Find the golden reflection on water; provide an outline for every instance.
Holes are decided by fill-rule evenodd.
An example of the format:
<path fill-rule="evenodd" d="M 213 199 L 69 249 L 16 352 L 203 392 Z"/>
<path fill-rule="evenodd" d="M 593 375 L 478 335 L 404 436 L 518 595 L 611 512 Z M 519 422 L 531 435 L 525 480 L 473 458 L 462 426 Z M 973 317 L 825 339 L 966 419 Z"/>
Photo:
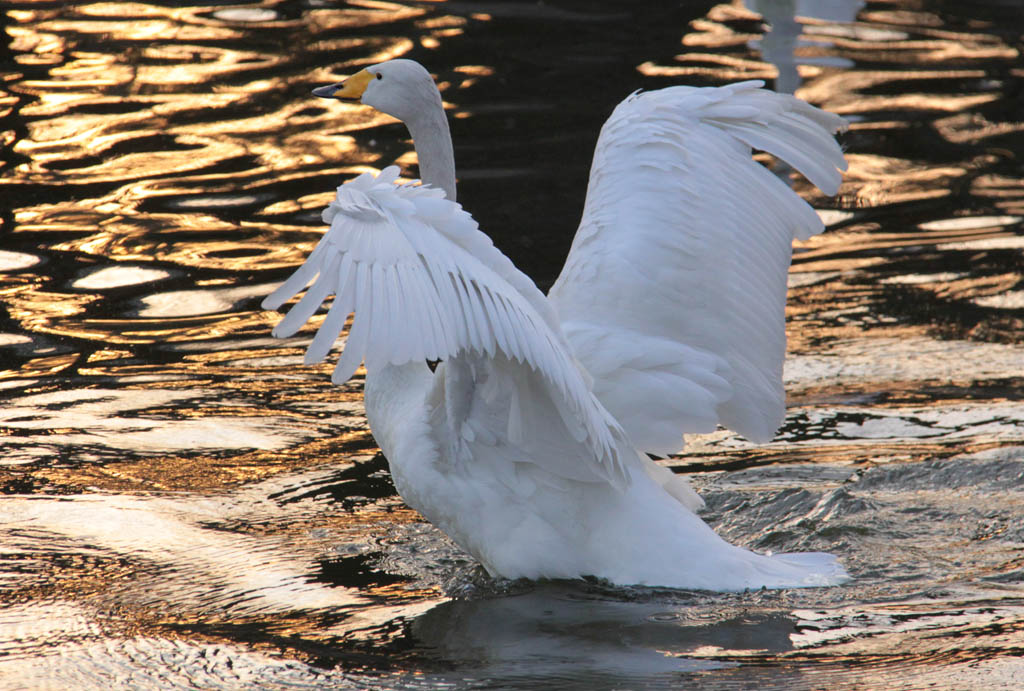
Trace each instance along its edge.
<path fill-rule="evenodd" d="M 301 365 L 311 326 L 289 342 L 269 339 L 277 316 L 258 309 L 259 298 L 309 252 L 322 233 L 319 212 L 342 179 L 392 163 L 416 164 L 404 130 L 391 119 L 354 104 L 323 104 L 308 91 L 385 58 L 411 55 L 432 64 L 471 163 L 459 168 L 465 180 L 495 182 L 509 199 L 549 203 L 514 187 L 533 152 L 503 158 L 542 113 L 544 147 L 569 134 L 546 131 L 553 101 L 507 92 L 516 59 L 560 89 L 567 79 L 536 56 L 536 38 L 519 57 L 484 52 L 487 26 L 509 17 L 549 30 L 562 8 L 389 3 L 366 0 L 337 7 L 270 2 L 257 6 L 189 7 L 110 2 L 5 9 L 14 70 L 3 77 L 0 112 L 17 120 L 0 138 L 4 145 L 1 266 L 0 393 L 1 489 L 14 495 L 4 515 L 21 522 L 12 557 L 30 571 L 10 590 L 0 570 L 4 601 L 49 608 L 56 621 L 87 622 L 90 640 L 149 638 L 245 645 L 306 660 L 365 641 L 364 652 L 408 644 L 405 625 L 438 603 L 458 556 L 395 497 L 362 416 L 360 385 L 331 386 L 329 364 Z M 1020 345 L 1021 239 L 1024 192 L 1017 159 L 1022 125 L 1007 104 L 1010 80 L 1021 76 L 1018 50 L 998 27 L 981 19 L 952 28 L 936 13 L 873 2 L 850 23 L 810 17 L 776 21 L 764 32 L 760 15 L 738 1 L 716 6 L 681 32 L 677 46 L 637 59 L 634 88 L 758 78 L 793 87 L 799 96 L 850 118 L 849 173 L 834 201 L 795 183 L 821 210 L 830 231 L 796 248 L 788 312 L 790 415 L 776 442 L 756 448 L 724 432 L 695 439 L 681 464 L 714 497 L 751 474 L 753 512 L 792 489 L 776 476 L 796 473 L 792 486 L 842 504 L 859 478 L 939 460 L 998 454 L 1022 445 Z M 914 551 L 914 540 L 872 543 L 885 526 L 835 520 L 813 502 L 805 514 L 770 516 L 768 527 L 713 517 L 734 538 L 769 550 L 778 531 L 801 533 L 800 549 L 853 545 L 845 556 L 866 575 L 861 589 L 817 596 L 748 595 L 737 607 L 777 614 L 807 603 L 790 651 L 765 652 L 764 645 L 705 647 L 693 655 L 740 665 L 737 680 L 763 664 L 807 675 L 822 658 L 829 670 L 856 663 L 860 681 L 911 665 L 956 664 L 1018 650 L 1021 614 L 1016 603 L 988 613 L 982 604 L 939 600 L 922 626 L 902 626 L 914 603 L 861 605 L 891 596 L 883 559 Z M 978 544 L 960 534 L 955 548 L 976 561 L 942 578 L 920 577 L 920 588 L 1013 573 L 1021 564 L 998 537 L 1013 529 L 994 508 Z M 504 638 L 486 625 L 504 598 L 427 613 L 497 657 Z M 855 496 L 893 520 L 918 506 L 888 506 L 888 496 L 931 497 L 914 485 Z M 956 508 L 951 525 L 976 522 L 977 494 L 963 488 L 934 502 Z M 148 543 L 147 529 L 201 540 L 200 558 L 166 537 L 162 556 Z M 353 555 L 399 550 L 394 564 L 364 573 Z M 723 600 L 684 605 L 721 623 Z M 532 240 L 515 220 L 493 231 Z M 614 47 L 579 62 L 604 68 Z M 126 514 L 140 521 L 134 536 L 116 524 Z M 995 600 L 1020 596 L 1002 580 Z M 324 562 L 356 570 L 332 578 Z M 1016 495 L 1006 492 L 1004 514 L 1013 515 Z M 597 44 L 624 39 L 615 30 Z"/>

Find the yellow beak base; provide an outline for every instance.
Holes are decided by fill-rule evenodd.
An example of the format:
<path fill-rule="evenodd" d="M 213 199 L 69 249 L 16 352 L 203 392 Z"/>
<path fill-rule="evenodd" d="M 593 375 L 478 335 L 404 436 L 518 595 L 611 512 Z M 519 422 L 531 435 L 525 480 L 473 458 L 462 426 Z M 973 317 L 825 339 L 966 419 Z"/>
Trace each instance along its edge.
<path fill-rule="evenodd" d="M 361 98 L 367 86 L 374 77 L 372 73 L 364 69 L 347 79 L 338 86 L 340 86 L 332 95 L 332 97 L 342 99 L 357 99 Z"/>

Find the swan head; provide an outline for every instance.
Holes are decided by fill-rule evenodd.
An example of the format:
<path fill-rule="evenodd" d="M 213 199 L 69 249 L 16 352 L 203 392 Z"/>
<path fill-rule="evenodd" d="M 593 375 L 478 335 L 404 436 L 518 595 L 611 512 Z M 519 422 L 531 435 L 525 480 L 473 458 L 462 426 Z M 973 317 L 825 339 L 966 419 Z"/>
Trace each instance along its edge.
<path fill-rule="evenodd" d="M 440 95 L 429 72 L 418 63 L 407 59 L 395 59 L 370 66 L 339 83 L 314 89 L 313 94 L 319 97 L 358 101 L 407 123 L 421 117 L 423 113 L 440 105 Z"/>

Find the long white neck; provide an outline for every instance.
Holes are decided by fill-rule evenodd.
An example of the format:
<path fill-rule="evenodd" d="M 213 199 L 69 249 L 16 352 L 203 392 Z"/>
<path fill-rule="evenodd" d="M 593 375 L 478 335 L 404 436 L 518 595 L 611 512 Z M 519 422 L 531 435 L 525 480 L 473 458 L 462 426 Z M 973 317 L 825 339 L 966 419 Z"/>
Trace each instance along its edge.
<path fill-rule="evenodd" d="M 456 201 L 456 184 L 454 156 L 450 131 L 439 93 L 435 90 L 436 102 L 405 121 L 414 142 L 417 154 L 422 182 L 443 190 L 449 200 Z"/>
<path fill-rule="evenodd" d="M 397 366 L 384 365 L 367 372 L 364 390 L 365 409 L 374 435 L 394 469 L 395 444 L 404 437 L 402 432 L 423 409 L 423 399 L 433 380 L 434 375 L 422 360 Z M 447 119 L 439 93 L 431 80 L 427 106 L 417 109 L 414 115 L 402 118 L 413 139 L 419 163 L 421 182 L 445 191 L 446 198 L 454 202 L 456 198 L 456 183 L 453 147 Z M 415 459 L 418 454 L 404 454 Z"/>

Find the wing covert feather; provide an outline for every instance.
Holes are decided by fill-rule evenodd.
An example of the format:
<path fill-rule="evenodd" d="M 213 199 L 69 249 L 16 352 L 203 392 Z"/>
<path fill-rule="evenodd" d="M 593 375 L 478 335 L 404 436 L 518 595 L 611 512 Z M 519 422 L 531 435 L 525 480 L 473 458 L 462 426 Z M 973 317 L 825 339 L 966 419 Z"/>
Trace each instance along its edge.
<path fill-rule="evenodd" d="M 750 157 L 755 147 L 788 162 L 829 195 L 837 191 L 846 162 L 832 133 L 844 126 L 843 120 L 795 98 L 761 89 L 762 82 L 750 81 L 717 88 L 675 87 L 633 95 L 618 106 L 603 128 L 595 152 L 583 216 L 564 269 L 549 293 L 576 356 L 594 378 L 594 392 L 641 450 L 661 455 L 680 450 L 684 433 L 711 431 L 718 422 L 757 442 L 771 439 L 783 416 L 782 366 L 785 352 L 784 310 L 792 243 L 824 230 L 816 212 L 780 179 Z M 660 352 L 660 357 L 637 362 L 636 353 Z"/>
<path fill-rule="evenodd" d="M 337 384 L 348 380 L 364 360 L 368 373 L 386 365 L 399 365 L 419 360 L 444 360 L 452 363 L 502 360 L 500 381 L 511 381 L 516 367 L 529 369 L 519 376 L 524 381 L 543 382 L 546 397 L 591 462 L 572 472 L 623 486 L 628 483 L 628 467 L 638 456 L 621 428 L 596 399 L 572 357 L 561 328 L 545 296 L 499 252 L 460 206 L 443 198 L 443 193 L 424 186 L 396 185 L 397 168 L 387 168 L 377 178 L 367 173 L 339 187 L 337 197 L 324 212 L 324 220 L 331 226 L 304 264 L 262 303 L 266 309 L 276 309 L 313 281 L 312 286 L 273 331 L 275 336 L 293 335 L 332 292 L 336 297 L 305 355 L 307 363 L 325 358 L 350 313 L 354 313 L 352 325 L 332 378 Z M 508 431 L 523 436 L 526 403 L 512 405 Z M 459 410 L 451 410 L 451 419 L 461 419 Z"/>

